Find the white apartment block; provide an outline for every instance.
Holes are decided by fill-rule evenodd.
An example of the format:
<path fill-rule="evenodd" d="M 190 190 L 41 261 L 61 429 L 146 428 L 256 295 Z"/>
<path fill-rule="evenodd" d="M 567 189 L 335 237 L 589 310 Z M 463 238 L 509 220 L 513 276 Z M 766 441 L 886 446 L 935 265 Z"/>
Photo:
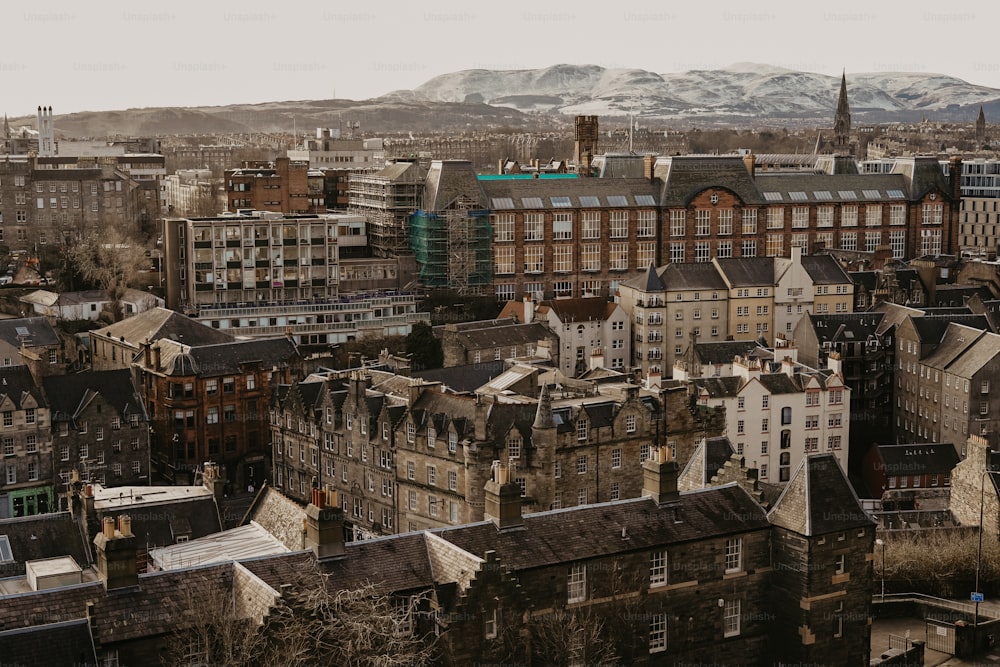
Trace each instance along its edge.
<path fill-rule="evenodd" d="M 693 378 L 698 404 L 710 407 L 724 406 L 726 410 L 726 433 L 739 455 L 744 457 L 748 466 L 758 469 L 761 482 L 785 483 L 806 454 L 828 451 L 836 457 L 843 470 L 847 470 L 850 420 L 850 389 L 845 385 L 839 369 L 817 370 L 800 365 L 788 358 L 778 363 L 743 357 L 734 360 L 732 377 Z M 834 359 L 831 365 L 836 366 L 838 362 Z"/>

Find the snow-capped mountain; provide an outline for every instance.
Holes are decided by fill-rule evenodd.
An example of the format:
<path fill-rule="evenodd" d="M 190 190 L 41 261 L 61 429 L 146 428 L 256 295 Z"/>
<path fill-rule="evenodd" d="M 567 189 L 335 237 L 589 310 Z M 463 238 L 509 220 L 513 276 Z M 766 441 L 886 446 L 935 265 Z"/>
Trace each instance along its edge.
<path fill-rule="evenodd" d="M 639 69 L 608 69 L 593 65 L 560 65 L 534 70 L 464 70 L 435 77 L 413 90 L 391 92 L 386 98 L 440 102 L 477 102 L 526 110 L 548 110 L 571 114 L 623 115 L 632 112 L 649 118 L 704 115 L 769 116 L 829 116 L 833 111 L 839 89 L 839 77 L 752 63 L 739 63 L 722 69 L 660 74 Z M 974 85 L 954 77 L 930 73 L 882 72 L 847 75 L 849 99 L 853 114 L 880 113 L 925 112 L 1000 103 L 1000 90 Z"/>

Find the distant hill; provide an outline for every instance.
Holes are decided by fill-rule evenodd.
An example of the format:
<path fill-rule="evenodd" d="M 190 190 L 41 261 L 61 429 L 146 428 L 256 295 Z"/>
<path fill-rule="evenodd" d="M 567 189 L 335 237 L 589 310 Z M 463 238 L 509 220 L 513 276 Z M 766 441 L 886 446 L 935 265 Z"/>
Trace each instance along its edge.
<path fill-rule="evenodd" d="M 475 98 L 490 104 L 526 110 L 558 111 L 564 114 L 622 115 L 631 112 L 650 118 L 695 118 L 701 116 L 776 118 L 814 115 L 832 117 L 841 80 L 836 77 L 753 63 L 740 63 L 722 69 L 660 74 L 638 69 L 607 69 L 593 65 L 557 65 L 542 69 L 520 70 L 465 70 L 438 76 L 410 91 L 397 91 L 383 98 L 452 102 Z M 936 119 L 973 120 L 980 104 L 1000 112 L 1000 90 L 974 85 L 950 76 L 928 73 L 881 72 L 850 74 L 847 79 L 852 115 L 901 118 L 932 113 Z"/>
<path fill-rule="evenodd" d="M 731 125 L 792 119 L 825 123 L 832 121 L 840 78 L 760 64 L 739 63 L 726 68 L 661 74 L 639 69 L 608 69 L 594 65 L 562 64 L 540 69 L 516 70 L 463 70 L 438 76 L 411 90 L 398 90 L 370 100 L 307 100 L 190 108 L 168 107 L 73 113 L 55 116 L 56 132 L 74 138 L 125 135 L 213 134 L 243 132 L 274 132 L 357 123 L 369 137 L 373 132 L 486 130 L 501 127 L 525 130 L 567 126 L 574 115 L 624 116 L 632 113 L 643 118 L 695 123 L 700 119 L 727 122 Z M 972 84 L 946 75 L 929 73 L 881 72 L 850 74 L 847 78 L 852 115 L 859 122 L 913 121 L 925 116 L 944 121 L 973 121 L 980 105 L 984 106 L 988 119 L 1000 117 L 1000 90 Z M 11 119 L 12 125 L 34 125 L 34 117 Z"/>

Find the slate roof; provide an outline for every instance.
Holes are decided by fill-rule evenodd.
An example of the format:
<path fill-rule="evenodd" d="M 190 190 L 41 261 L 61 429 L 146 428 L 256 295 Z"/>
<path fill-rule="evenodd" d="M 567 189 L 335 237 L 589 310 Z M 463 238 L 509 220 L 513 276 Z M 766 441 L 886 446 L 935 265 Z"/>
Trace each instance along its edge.
<path fill-rule="evenodd" d="M 421 371 L 412 373 L 412 377 L 417 377 L 429 382 L 439 382 L 457 392 L 470 392 L 480 387 L 501 374 L 506 370 L 505 360 L 490 360 L 476 364 L 469 364 L 446 368 Z"/>
<path fill-rule="evenodd" d="M 356 587 L 368 582 L 375 583 L 386 590 L 403 591 L 418 589 L 431 586 L 435 580 L 423 533 L 408 533 L 398 536 L 388 536 L 374 539 L 351 542 L 345 545 L 347 558 L 322 562 L 322 568 L 336 581 L 338 586 Z"/>
<path fill-rule="evenodd" d="M 19 349 L 22 345 L 21 341 L 24 340 L 27 347 L 36 347 L 60 345 L 60 338 L 46 317 L 31 317 L 29 318 L 17 318 L 0 320 L 0 339 L 12 346 Z M 27 337 L 17 330 L 27 330 Z"/>
<path fill-rule="evenodd" d="M 741 156 L 678 156 L 658 159 L 654 167 L 654 175 L 663 181 L 663 185 L 660 197 L 660 205 L 664 207 L 686 207 L 695 196 L 706 189 L 723 188 L 732 192 L 746 205 L 761 205 L 765 203 L 758 188 L 748 172 Z"/>
<path fill-rule="evenodd" d="M 597 204 L 614 208 L 654 207 L 659 193 L 659 184 L 644 178 L 616 178 L 516 179 L 488 180 L 479 181 L 489 207 L 498 212 L 505 210 L 576 210 L 592 208 Z M 623 199 L 608 199 L 618 197 Z"/>
<path fill-rule="evenodd" d="M 431 532 L 476 556 L 483 557 L 487 551 L 494 550 L 503 564 L 515 571 L 538 568 L 565 562 L 583 560 L 748 531 L 769 528 L 763 509 L 736 483 L 697 491 L 684 492 L 679 495 L 680 521 L 676 521 L 671 507 L 662 508 L 647 497 L 524 515 L 524 529 L 499 531 L 491 520 L 452 528 L 435 529 Z M 627 539 L 621 539 L 623 528 Z"/>
<path fill-rule="evenodd" d="M 189 345 L 198 345 L 231 342 L 236 339 L 229 334 L 205 325 L 193 319 L 162 307 L 157 307 L 95 331 L 94 333 L 118 339 L 124 338 L 125 341 L 138 348 L 145 341 L 153 342 L 165 338 Z"/>
<path fill-rule="evenodd" d="M 194 603 L 199 600 L 212 600 L 231 595 L 233 563 L 223 563 L 169 571 L 141 574 L 136 587 L 122 588 L 105 595 L 101 584 L 101 593 L 95 602 L 95 639 L 102 644 L 174 632 L 204 618 L 204 607 Z"/>
<path fill-rule="evenodd" d="M 875 451 L 887 475 L 911 475 L 945 473 L 950 473 L 960 459 L 954 445 L 949 443 L 924 443 L 922 444 L 889 444 L 875 445 Z"/>
<path fill-rule="evenodd" d="M 731 457 L 736 452 L 727 436 L 702 439 L 696 446 L 691 458 L 679 476 L 679 486 L 682 490 L 704 488 Z"/>
<path fill-rule="evenodd" d="M 603 321 L 607 320 L 615 311 L 617 304 L 602 297 L 575 297 L 577 298 L 555 299 L 543 301 L 542 305 L 549 307 L 563 325 L 576 322 Z"/>
<path fill-rule="evenodd" d="M 741 386 L 742 378 L 735 376 L 722 377 L 696 378 L 692 381 L 703 391 L 707 392 L 710 397 L 715 398 L 736 396 Z"/>
<path fill-rule="evenodd" d="M 948 372 L 965 378 L 971 377 L 1000 354 L 1000 335 L 976 332 L 979 337 L 970 345 L 953 361 L 945 367 Z"/>
<path fill-rule="evenodd" d="M 47 376 L 42 379 L 43 388 L 48 398 L 52 412 L 52 421 L 72 421 L 93 395 L 101 395 L 118 413 L 125 421 L 131 414 L 138 414 L 141 421 L 146 421 L 146 414 L 143 402 L 134 386 L 131 372 L 128 368 L 108 371 L 93 371 L 61 376 Z"/>
<path fill-rule="evenodd" d="M 131 517 L 132 532 L 144 546 L 153 547 L 175 544 L 178 534 L 189 534 L 189 539 L 196 539 L 222 530 L 220 515 L 214 496 L 201 493 L 187 499 L 157 502 L 156 487 L 115 487 L 97 493 L 97 507 L 96 512 L 99 526 L 101 519 L 126 514 Z M 102 498 L 114 498 L 116 492 L 123 493 L 123 501 L 119 504 L 115 502 L 108 505 L 102 502 Z M 145 493 L 140 500 L 135 497 L 136 492 Z M 97 530 L 92 528 L 90 538 L 96 536 Z"/>
<path fill-rule="evenodd" d="M 780 195 L 781 199 L 771 200 L 785 204 L 799 202 L 816 204 L 833 203 L 863 204 L 870 200 L 880 205 L 894 200 L 902 203 L 906 201 L 908 188 L 904 176 L 897 174 L 828 174 L 774 173 L 758 172 L 756 179 L 757 186 L 762 193 L 774 193 L 771 197 Z M 865 191 L 875 191 L 879 195 L 871 200 L 866 196 Z M 890 197 L 889 190 L 899 192 L 903 197 Z M 793 191 L 802 194 L 792 195 Z M 825 194 L 817 196 L 817 192 Z M 765 199 L 769 196 L 764 194 Z"/>
<path fill-rule="evenodd" d="M 160 351 L 163 372 L 167 375 L 197 375 L 203 377 L 209 377 L 234 374 L 241 372 L 241 364 L 260 362 L 264 368 L 285 367 L 297 353 L 295 343 L 286 337 L 266 339 L 237 340 L 228 343 L 191 346 L 170 340 L 160 340 L 156 344 Z"/>
<path fill-rule="evenodd" d="M 699 362 L 704 365 L 731 364 L 735 356 L 747 357 L 757 350 L 763 350 L 756 341 L 721 341 L 717 342 L 694 343 L 695 353 Z"/>
<path fill-rule="evenodd" d="M 0 520 L 0 536 L 4 535 L 8 538 L 14 563 L 4 563 L 0 568 L 4 576 L 24 575 L 26 561 L 43 559 L 66 555 L 71 556 L 80 566 L 85 567 L 91 562 L 89 545 L 85 540 L 82 529 L 79 524 L 69 512 L 58 512 L 49 514 L 38 515 Z"/>
<path fill-rule="evenodd" d="M 485 210 L 489 207 L 488 200 L 478 180 L 470 162 L 466 160 L 433 160 L 426 176 L 423 197 L 423 210 L 433 212 L 443 211 L 461 197 L 473 200 L 479 209 Z"/>
<path fill-rule="evenodd" d="M 666 288 L 654 265 L 652 263 L 646 268 L 644 273 L 625 282 L 626 286 L 631 287 L 643 292 L 650 293 L 664 291 Z"/>
<path fill-rule="evenodd" d="M 0 631 L 46 624 L 77 620 L 86 617 L 86 603 L 94 600 L 105 593 L 103 584 L 100 580 L 58 588 L 0 596 Z"/>
<path fill-rule="evenodd" d="M 820 344 L 829 341 L 864 341 L 871 335 L 875 335 L 879 324 L 884 317 L 884 313 L 876 312 L 858 312 L 860 313 L 837 314 L 807 314 L 808 320 L 813 329 Z"/>
<path fill-rule="evenodd" d="M 46 406 L 47 402 L 42 391 L 35 383 L 27 366 L 12 366 L 10 367 L 0 367 L 0 401 L 5 396 L 10 398 L 16 409 L 22 409 L 24 399 L 30 395 L 39 406 Z"/>
<path fill-rule="evenodd" d="M 659 275 L 661 281 L 666 285 L 666 289 L 673 291 L 691 289 L 724 290 L 728 289 L 727 285 L 717 267 L 711 263 L 704 262 L 702 263 L 682 263 L 668 264 L 661 269 Z M 772 260 L 767 258 L 769 266 Z"/>
<path fill-rule="evenodd" d="M 810 255 L 801 257 L 801 265 L 811 278 L 814 284 L 851 284 L 851 279 L 838 261 L 830 255 Z"/>
<path fill-rule="evenodd" d="M 769 512 L 768 517 L 772 524 L 806 536 L 816 536 L 858 528 L 866 528 L 874 526 L 874 521 L 865 511 L 834 455 L 829 453 L 807 455 L 803 458 L 784 490 Z"/>
<path fill-rule="evenodd" d="M 892 174 L 903 174 L 910 180 L 908 191 L 909 196 L 915 200 L 919 199 L 929 192 L 934 190 L 941 192 L 943 196 L 947 198 L 951 191 L 947 180 L 936 157 L 915 157 L 911 158 L 896 158 Z"/>
<path fill-rule="evenodd" d="M 791 378 L 783 372 L 777 373 L 762 373 L 758 378 L 761 384 L 772 394 L 787 394 L 802 392 L 802 387 Z"/>
<path fill-rule="evenodd" d="M 95 648 L 92 640 L 89 623 L 85 617 L 80 619 L 0 632 L 0 646 L 3 654 L 4 664 L 15 666 L 45 665 L 47 667 L 82 667 L 97 663 Z"/>
<path fill-rule="evenodd" d="M 732 287 L 761 286 L 774 286 L 774 262 L 772 257 L 742 257 L 740 258 L 717 258 L 713 261 L 718 262 L 718 267 L 727 283 Z"/>
<path fill-rule="evenodd" d="M 465 348 L 470 350 L 499 347 L 510 347 L 514 345 L 521 345 L 549 339 L 555 335 L 543 324 L 538 321 L 525 324 L 512 324 L 497 326 L 491 326 L 488 322 L 481 328 L 460 330 L 449 334 L 460 340 Z"/>

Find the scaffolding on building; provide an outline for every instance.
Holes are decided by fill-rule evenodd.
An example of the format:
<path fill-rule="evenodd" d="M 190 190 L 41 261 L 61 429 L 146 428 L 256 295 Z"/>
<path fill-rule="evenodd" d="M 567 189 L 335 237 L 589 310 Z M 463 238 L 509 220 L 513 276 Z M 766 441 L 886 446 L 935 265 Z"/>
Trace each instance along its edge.
<path fill-rule="evenodd" d="M 419 210 L 410 217 L 410 246 L 414 253 L 418 266 L 418 273 L 421 283 L 428 288 L 449 288 L 462 295 L 481 295 L 488 292 L 491 282 L 491 246 L 492 232 L 487 211 L 480 209 L 474 200 L 460 197 L 445 210 L 437 213 Z"/>
<path fill-rule="evenodd" d="M 381 257 L 393 257 L 409 253 L 408 221 L 411 214 L 419 209 L 423 186 L 423 173 L 419 166 L 401 162 L 373 174 L 352 174 L 350 181 L 349 210 L 352 214 L 363 215 L 366 219 L 369 242 L 375 255 Z"/>

